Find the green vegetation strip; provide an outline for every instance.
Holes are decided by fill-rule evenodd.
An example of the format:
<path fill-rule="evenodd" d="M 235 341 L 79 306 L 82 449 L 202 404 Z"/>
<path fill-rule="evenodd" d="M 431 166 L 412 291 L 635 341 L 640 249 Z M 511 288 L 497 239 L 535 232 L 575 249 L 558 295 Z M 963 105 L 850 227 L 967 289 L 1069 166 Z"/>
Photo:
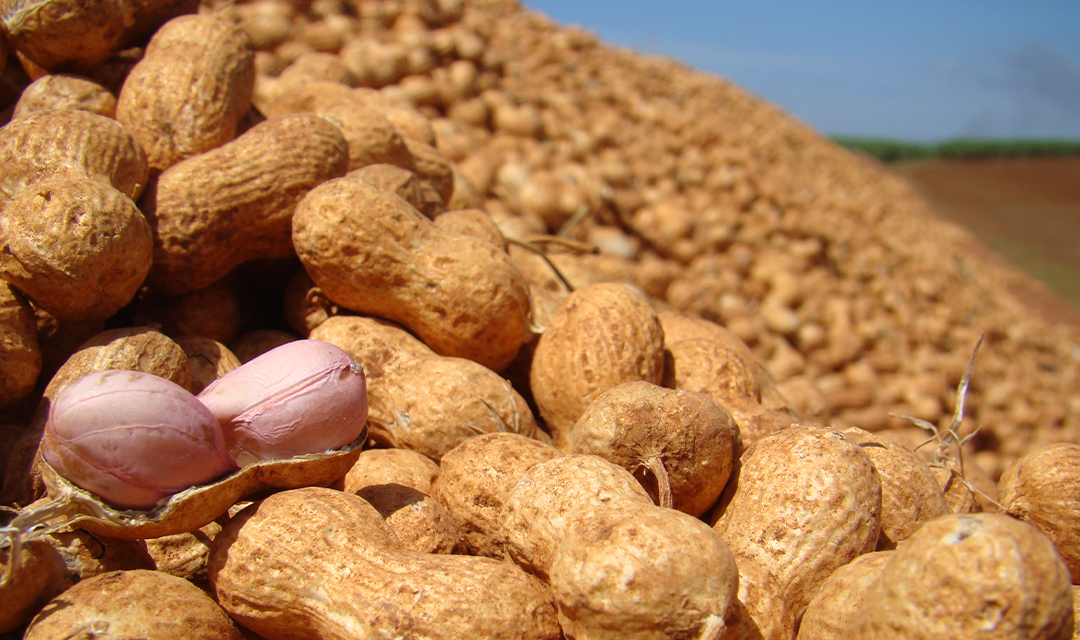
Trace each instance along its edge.
<path fill-rule="evenodd" d="M 1048 156 L 1080 156 L 1080 140 L 1026 139 L 980 139 L 960 138 L 937 144 L 920 144 L 887 139 L 864 137 L 832 136 L 833 141 L 850 150 L 863 152 L 888 163 L 937 158 L 959 159 L 976 158 L 1033 157 Z"/>

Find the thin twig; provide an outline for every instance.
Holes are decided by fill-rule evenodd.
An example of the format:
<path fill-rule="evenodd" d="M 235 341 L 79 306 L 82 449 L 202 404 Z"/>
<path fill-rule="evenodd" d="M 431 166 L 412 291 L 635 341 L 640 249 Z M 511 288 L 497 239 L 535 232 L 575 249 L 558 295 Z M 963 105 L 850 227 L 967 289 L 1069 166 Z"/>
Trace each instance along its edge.
<path fill-rule="evenodd" d="M 976 427 L 970 434 L 961 437 L 959 431 L 963 421 L 967 394 L 977 353 L 985 336 L 981 335 L 974 348 L 970 359 L 957 389 L 955 410 L 948 429 L 943 430 L 937 425 L 915 417 L 899 414 L 889 415 L 907 420 L 919 427 L 932 433 L 932 437 L 916 447 L 915 451 L 932 442 L 938 442 L 932 466 L 947 469 L 954 465 L 959 471 L 958 476 L 968 489 L 984 498 L 999 508 L 1004 509 L 998 502 L 976 487 L 966 477 L 963 449 L 981 430 L 981 426 Z"/>
<path fill-rule="evenodd" d="M 585 219 L 589 214 L 589 208 L 583 204 L 568 221 L 563 226 L 556 235 L 560 237 L 567 237 L 573 229 Z"/>
<path fill-rule="evenodd" d="M 579 252 L 589 254 L 596 254 L 600 253 L 600 248 L 593 245 L 563 237 L 546 235 L 532 236 L 527 239 L 530 244 L 555 244 Z"/>
<path fill-rule="evenodd" d="M 544 252 L 531 244 L 510 238 L 506 238 L 508 243 L 525 249 L 535 254 L 541 258 L 553 272 L 561 283 L 570 293 L 574 293 L 574 288 L 561 272 Z"/>

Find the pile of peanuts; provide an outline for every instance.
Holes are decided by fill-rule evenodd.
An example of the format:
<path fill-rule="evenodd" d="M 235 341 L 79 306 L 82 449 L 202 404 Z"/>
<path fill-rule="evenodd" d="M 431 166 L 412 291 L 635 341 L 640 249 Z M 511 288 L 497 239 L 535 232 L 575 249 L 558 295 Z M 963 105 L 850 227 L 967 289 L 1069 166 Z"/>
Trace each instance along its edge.
<path fill-rule="evenodd" d="M 0 1 L 0 22 L 0 343 L 0 638 L 658 638 L 716 640 L 851 638 L 1073 638 L 1080 579 L 1080 330 L 1045 322 L 1011 293 L 1028 278 L 975 252 L 971 235 L 939 219 L 902 178 L 833 144 L 789 116 L 723 80 L 667 60 L 608 47 L 580 27 L 563 28 L 512 0 L 112 0 L 90 9 L 69 0 Z M 83 429 L 89 389 L 108 370 L 128 370 L 170 381 L 157 396 L 131 387 L 115 408 L 118 426 L 145 428 L 124 406 L 152 407 L 163 394 L 195 408 L 218 378 L 257 360 L 242 389 L 274 389 L 243 410 L 260 416 L 260 439 L 315 440 L 339 408 L 334 384 L 293 384 L 307 374 L 286 346 L 302 340 L 326 342 L 348 355 L 311 379 L 364 373 L 366 433 L 354 446 L 282 447 L 195 486 L 156 488 L 146 504 L 112 502 L 44 459 L 43 445 L 58 424 Z M 162 470 L 152 454 L 136 463 L 105 454 L 84 472 L 130 479 L 134 467 Z M 150 412 L 166 431 L 180 424 L 159 407 Z"/>

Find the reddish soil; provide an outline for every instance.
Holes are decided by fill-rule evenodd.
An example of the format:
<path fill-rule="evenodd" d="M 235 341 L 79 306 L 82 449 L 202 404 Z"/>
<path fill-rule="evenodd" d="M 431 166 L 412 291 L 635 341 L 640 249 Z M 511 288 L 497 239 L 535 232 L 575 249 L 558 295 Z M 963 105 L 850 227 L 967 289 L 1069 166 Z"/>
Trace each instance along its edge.
<path fill-rule="evenodd" d="M 986 247 L 1042 282 L 1014 292 L 1020 299 L 1036 308 L 1049 320 L 1080 325 L 1080 157 L 1057 158 L 987 159 L 977 160 L 937 160 L 900 165 L 896 170 L 908 178 L 942 216 L 966 228 L 978 237 Z"/>

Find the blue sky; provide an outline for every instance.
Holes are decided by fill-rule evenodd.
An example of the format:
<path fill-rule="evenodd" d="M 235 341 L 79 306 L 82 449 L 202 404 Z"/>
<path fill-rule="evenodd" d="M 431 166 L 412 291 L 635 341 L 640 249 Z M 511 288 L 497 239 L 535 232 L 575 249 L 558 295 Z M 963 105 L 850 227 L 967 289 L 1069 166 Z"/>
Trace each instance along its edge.
<path fill-rule="evenodd" d="M 873 135 L 928 143 L 959 136 L 1080 138 L 1080 0 L 936 0 L 862 0 L 743 2 L 692 0 L 523 0 L 524 4 L 563 24 L 579 24 L 597 33 L 604 42 L 677 58 L 695 67 L 715 73 L 777 105 L 824 134 Z"/>

